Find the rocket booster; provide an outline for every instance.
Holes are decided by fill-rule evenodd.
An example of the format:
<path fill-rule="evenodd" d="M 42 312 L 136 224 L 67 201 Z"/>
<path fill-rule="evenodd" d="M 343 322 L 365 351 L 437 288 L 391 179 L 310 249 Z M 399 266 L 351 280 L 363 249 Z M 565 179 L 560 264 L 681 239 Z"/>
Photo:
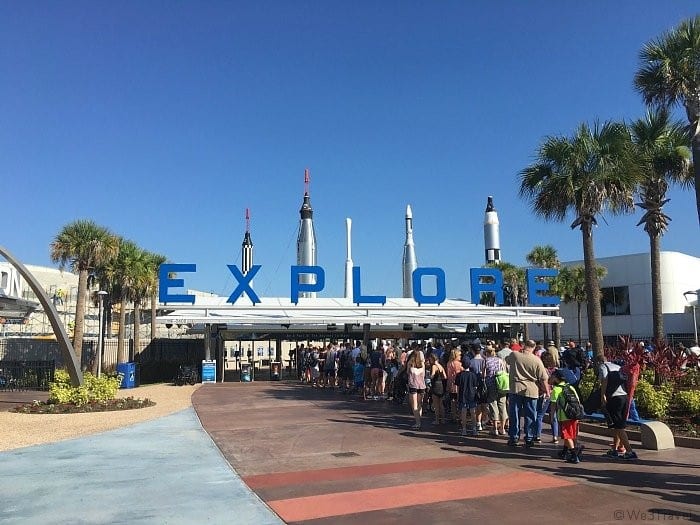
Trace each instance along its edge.
<path fill-rule="evenodd" d="M 350 218 L 346 218 L 346 250 L 345 273 L 345 298 L 350 299 L 353 297 L 353 282 L 352 273 L 353 263 L 351 253 L 351 229 L 352 221 Z"/>
<path fill-rule="evenodd" d="M 300 221 L 299 232 L 297 242 L 297 265 L 304 266 L 316 266 L 316 238 L 313 223 L 313 212 L 310 201 L 309 192 L 309 170 L 305 168 L 305 191 L 302 205 L 300 211 Z M 315 275 L 311 274 L 300 274 L 300 283 L 309 284 L 315 284 Z M 301 292 L 299 297 L 316 297 L 316 292 Z"/>
<path fill-rule="evenodd" d="M 244 276 L 249 272 L 253 265 L 253 245 L 250 233 L 250 218 L 249 209 L 246 208 L 245 216 L 246 224 L 246 229 L 242 245 L 242 253 L 241 270 Z M 251 281 L 249 286 L 253 287 L 253 282 Z"/>
<path fill-rule="evenodd" d="M 493 197 L 488 195 L 487 206 L 485 211 L 484 226 L 484 234 L 485 256 L 486 263 L 496 263 L 501 262 L 499 230 L 499 221 L 497 213 L 493 204 Z"/>
<path fill-rule="evenodd" d="M 403 283 L 403 298 L 409 298 L 413 297 L 413 284 L 412 277 L 413 273 L 417 267 L 417 262 L 413 237 L 412 211 L 410 205 L 407 205 L 405 219 L 405 240 L 402 263 Z"/>

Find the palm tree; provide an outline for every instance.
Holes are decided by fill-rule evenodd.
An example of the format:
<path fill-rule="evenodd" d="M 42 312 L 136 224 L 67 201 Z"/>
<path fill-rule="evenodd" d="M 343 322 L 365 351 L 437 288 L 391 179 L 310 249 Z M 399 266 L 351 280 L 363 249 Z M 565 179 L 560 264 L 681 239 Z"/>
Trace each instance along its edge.
<path fill-rule="evenodd" d="M 88 277 L 102 264 L 114 256 L 118 249 L 117 239 L 108 229 L 100 226 L 89 220 L 78 220 L 63 227 L 54 239 L 50 246 L 50 256 L 52 261 L 59 264 L 61 270 L 68 266 L 72 272 L 78 274 L 78 291 L 77 295 L 73 344 L 77 357 L 81 359 L 84 328 L 84 317 L 88 286 Z"/>
<path fill-rule="evenodd" d="M 630 125 L 631 136 L 636 149 L 636 156 L 640 164 L 642 178 L 638 190 L 641 200 L 637 205 L 646 211 L 637 225 L 643 225 L 649 237 L 650 243 L 653 336 L 657 340 L 664 338 L 664 328 L 662 310 L 662 298 L 660 286 L 660 239 L 667 229 L 670 218 L 663 212 L 663 207 L 668 201 L 666 193 L 670 183 L 678 183 L 687 187 L 691 184 L 690 153 L 688 146 L 688 135 L 681 123 L 671 121 L 667 108 L 657 108 L 647 112 L 645 117 L 637 120 Z"/>
<path fill-rule="evenodd" d="M 540 268 L 559 268 L 560 263 L 556 249 L 550 245 L 536 245 L 526 256 L 526 260 L 531 265 Z M 560 325 L 557 323 L 553 323 L 553 338 L 558 348 L 560 344 Z M 549 339 L 547 324 L 543 324 L 543 338 L 545 341 Z"/>
<path fill-rule="evenodd" d="M 151 276 L 154 278 L 150 284 L 151 302 L 151 329 L 150 336 L 151 340 L 156 339 L 156 319 L 157 313 L 156 308 L 158 301 L 159 271 L 160 265 L 167 261 L 167 257 L 154 253 L 150 253 L 150 263 L 149 261 Z"/>
<path fill-rule="evenodd" d="M 629 212 L 634 208 L 632 196 L 637 177 L 630 155 L 630 140 L 627 128 L 621 123 L 606 122 L 602 126 L 596 123 L 592 129 L 586 124 L 580 125 L 572 137 L 548 137 L 539 148 L 535 163 L 520 172 L 520 195 L 531 202 L 535 213 L 547 220 L 564 221 L 570 211 L 575 216 L 570 228 L 580 228 L 582 233 L 589 331 L 589 336 L 597 354 L 602 357 L 604 349 L 599 284 L 595 268 L 593 228 L 597 223 L 596 216 L 607 210 L 614 214 Z"/>
<path fill-rule="evenodd" d="M 513 306 L 523 304 L 527 299 L 520 294 L 525 294 L 525 274 L 524 269 L 510 263 L 503 261 L 485 264 L 485 267 L 492 268 L 497 268 L 501 271 L 504 288 L 508 287 L 510 295 L 509 298 L 504 292 L 504 299 L 508 305 Z M 494 305 L 495 297 L 490 293 L 486 293 L 482 299 L 481 304 L 485 304 Z M 528 331 L 528 325 L 524 324 L 525 338 L 529 338 Z M 508 303 L 509 299 L 512 302 Z"/>
<path fill-rule="evenodd" d="M 635 87 L 643 97 L 646 104 L 655 104 L 666 107 L 670 107 L 679 104 L 683 106 L 689 123 L 694 171 L 697 213 L 700 222 L 700 15 L 682 21 L 676 28 L 665 33 L 661 38 L 647 42 L 640 52 L 641 65 L 634 78 Z"/>
<path fill-rule="evenodd" d="M 577 306 L 577 317 L 578 339 L 579 344 L 582 344 L 581 312 L 582 306 L 586 301 L 587 296 L 586 292 L 585 269 L 583 266 L 574 266 L 572 267 L 562 267 L 552 283 L 552 290 L 556 292 L 560 297 L 562 302 L 566 304 L 574 302 Z M 596 266 L 596 273 L 598 280 L 602 279 L 607 274 L 607 268 L 600 266 Z"/>

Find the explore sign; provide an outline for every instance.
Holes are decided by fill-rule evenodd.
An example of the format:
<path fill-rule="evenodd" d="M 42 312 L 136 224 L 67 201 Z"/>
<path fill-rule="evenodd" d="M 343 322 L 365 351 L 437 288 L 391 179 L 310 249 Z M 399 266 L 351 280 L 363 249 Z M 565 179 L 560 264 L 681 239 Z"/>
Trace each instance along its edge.
<path fill-rule="evenodd" d="M 438 267 L 419 267 L 412 273 L 413 297 L 417 304 L 439 305 L 446 300 L 446 276 L 444 270 Z M 164 303 L 195 303 L 195 295 L 170 293 L 170 289 L 184 287 L 184 279 L 170 277 L 178 272 L 196 273 L 196 264 L 182 264 L 166 263 L 159 267 L 159 302 Z M 502 271 L 496 268 L 470 268 L 470 284 L 472 303 L 484 293 L 490 293 L 494 295 L 496 305 L 506 305 Z M 290 267 L 290 301 L 298 305 L 300 292 L 321 292 L 325 286 L 325 270 L 319 266 L 305 266 L 295 265 Z M 548 294 L 549 284 L 546 279 L 557 275 L 557 270 L 544 268 L 526 269 L 526 284 L 528 305 L 557 305 L 561 302 L 558 296 Z M 226 302 L 233 304 L 245 293 L 254 305 L 261 302 L 259 297 L 251 286 L 252 280 L 261 269 L 261 265 L 255 265 L 245 274 L 235 265 L 226 265 L 238 283 Z M 386 295 L 363 295 L 361 289 L 361 268 L 355 265 L 352 269 L 353 281 L 353 294 L 352 301 L 357 304 L 386 304 Z M 431 295 L 423 294 L 422 289 L 423 278 L 433 278 L 435 283 L 435 292 Z M 303 274 L 315 275 L 315 283 L 301 283 L 298 278 Z"/>

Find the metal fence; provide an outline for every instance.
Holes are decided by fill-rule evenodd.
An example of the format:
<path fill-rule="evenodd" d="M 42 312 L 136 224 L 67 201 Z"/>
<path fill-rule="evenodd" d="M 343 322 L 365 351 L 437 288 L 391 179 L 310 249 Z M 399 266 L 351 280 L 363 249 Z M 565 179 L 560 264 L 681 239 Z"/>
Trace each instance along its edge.
<path fill-rule="evenodd" d="M 50 382 L 54 381 L 54 375 L 56 367 L 55 361 L 30 361 L 0 360 L 0 390 L 48 390 Z"/>

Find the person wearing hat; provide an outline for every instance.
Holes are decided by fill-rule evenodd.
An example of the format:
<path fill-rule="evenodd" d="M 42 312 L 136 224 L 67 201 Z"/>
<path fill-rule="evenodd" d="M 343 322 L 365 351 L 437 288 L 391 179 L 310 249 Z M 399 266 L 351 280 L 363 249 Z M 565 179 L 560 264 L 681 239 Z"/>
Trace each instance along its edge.
<path fill-rule="evenodd" d="M 577 446 L 577 442 L 579 430 L 579 421 L 574 419 L 569 419 L 564 410 L 562 400 L 563 402 L 564 389 L 568 386 L 578 400 L 578 395 L 575 389 L 567 382 L 566 378 L 567 374 L 561 369 L 555 369 L 550 376 L 549 380 L 552 386 L 550 410 L 553 418 L 555 411 L 559 424 L 560 435 L 564 443 L 564 448 L 558 456 L 570 463 L 578 464 L 580 461 L 580 456 L 582 447 Z"/>
<path fill-rule="evenodd" d="M 549 341 L 545 350 L 552 358 L 555 367 L 558 368 L 560 367 L 560 358 L 559 351 L 553 341 Z"/>

